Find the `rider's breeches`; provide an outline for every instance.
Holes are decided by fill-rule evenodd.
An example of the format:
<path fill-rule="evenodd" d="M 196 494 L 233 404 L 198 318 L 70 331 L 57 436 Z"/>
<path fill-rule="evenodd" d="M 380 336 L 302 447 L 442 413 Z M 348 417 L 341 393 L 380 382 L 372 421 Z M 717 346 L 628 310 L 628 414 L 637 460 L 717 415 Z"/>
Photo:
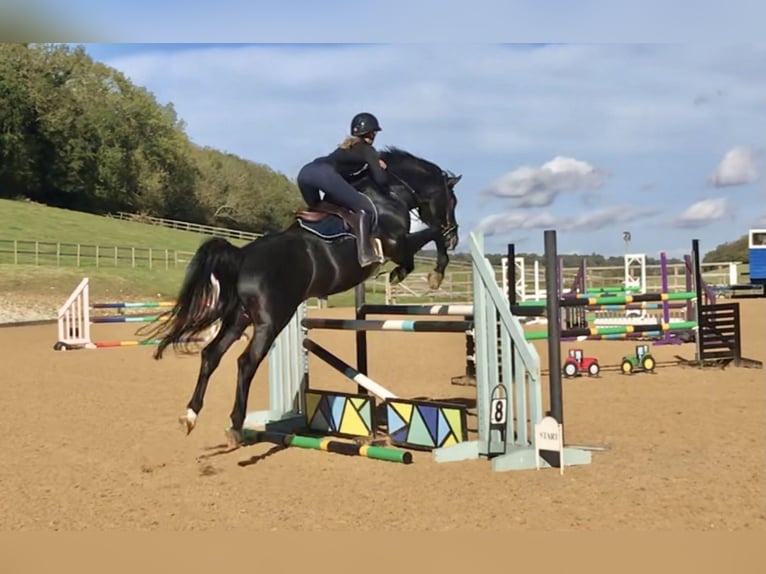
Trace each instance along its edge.
<path fill-rule="evenodd" d="M 310 208 L 320 202 L 320 190 L 324 192 L 329 201 L 357 212 L 363 210 L 374 214 L 374 207 L 370 199 L 358 191 L 350 184 L 328 164 L 317 162 L 313 162 L 304 166 L 300 171 L 297 178 L 297 184 L 306 203 Z"/>

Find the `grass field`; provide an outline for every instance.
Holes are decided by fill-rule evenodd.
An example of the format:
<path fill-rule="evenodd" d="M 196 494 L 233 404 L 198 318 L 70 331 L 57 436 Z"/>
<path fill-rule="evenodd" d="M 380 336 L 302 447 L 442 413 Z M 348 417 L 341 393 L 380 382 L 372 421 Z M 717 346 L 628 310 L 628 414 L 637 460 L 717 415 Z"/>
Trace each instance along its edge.
<path fill-rule="evenodd" d="M 0 239 L 97 244 L 104 246 L 119 246 L 194 251 L 206 236 L 200 234 L 141 223 L 117 220 L 106 217 L 68 210 L 49 207 L 25 201 L 0 200 Z M 231 241 L 240 246 L 243 242 Z"/>

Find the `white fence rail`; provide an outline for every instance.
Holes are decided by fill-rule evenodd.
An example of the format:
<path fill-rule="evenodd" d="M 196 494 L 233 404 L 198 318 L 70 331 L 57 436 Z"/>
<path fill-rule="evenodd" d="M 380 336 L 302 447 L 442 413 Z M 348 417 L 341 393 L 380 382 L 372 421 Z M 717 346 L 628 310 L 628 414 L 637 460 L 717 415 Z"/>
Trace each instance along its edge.
<path fill-rule="evenodd" d="M 73 267 L 123 267 L 157 269 L 172 269 L 185 266 L 192 257 L 192 252 L 168 249 L 57 242 L 25 240 L 16 240 L 0 239 L 0 264 Z"/>
<path fill-rule="evenodd" d="M 111 218 L 126 221 L 143 223 L 208 235 L 212 235 L 232 239 L 251 241 L 263 236 L 263 234 L 205 225 L 176 220 L 162 218 L 140 214 L 134 214 L 123 212 L 117 212 L 106 216 Z"/>

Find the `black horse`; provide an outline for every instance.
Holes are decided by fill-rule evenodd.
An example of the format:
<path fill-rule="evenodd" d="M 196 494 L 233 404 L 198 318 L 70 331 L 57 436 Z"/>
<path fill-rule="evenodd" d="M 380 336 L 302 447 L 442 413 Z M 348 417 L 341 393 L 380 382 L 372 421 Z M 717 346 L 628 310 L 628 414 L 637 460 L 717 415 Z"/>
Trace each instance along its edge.
<path fill-rule="evenodd" d="M 210 328 L 220 319 L 220 327 L 216 335 L 201 351 L 201 363 L 196 385 L 185 415 L 179 420 L 187 433 L 191 432 L 202 407 L 208 381 L 223 356 L 253 323 L 253 335 L 247 348 L 239 357 L 236 393 L 228 436 L 232 446 L 240 445 L 251 381 L 275 339 L 304 300 L 346 291 L 369 278 L 380 266 L 375 264 L 362 268 L 358 263 L 355 237 L 344 228 L 342 209 L 327 204 L 309 212 L 299 212 L 295 222 L 285 230 L 264 236 L 242 247 L 236 247 L 223 238 L 209 238 L 198 249 L 190 263 L 175 306 L 160 318 L 167 320 L 152 327 L 150 338 L 160 338 L 153 358 L 160 359 L 169 344 L 177 350 L 188 350 L 184 342 Z M 429 278 L 432 287 L 439 287 L 448 261 L 447 249 L 454 249 L 458 241 L 458 227 L 455 217 L 456 199 L 454 189 L 461 177 L 444 171 L 436 165 L 399 149 L 390 148 L 381 153 L 390 177 L 390 194 L 380 193 L 366 176 L 353 185 L 371 197 L 378 211 L 377 225 L 372 234 L 380 240 L 384 256 L 397 264 L 391 275 L 392 280 L 400 281 L 414 269 L 414 254 L 432 240 L 438 251 L 437 263 Z M 410 213 L 416 209 L 426 229 L 410 234 Z"/>

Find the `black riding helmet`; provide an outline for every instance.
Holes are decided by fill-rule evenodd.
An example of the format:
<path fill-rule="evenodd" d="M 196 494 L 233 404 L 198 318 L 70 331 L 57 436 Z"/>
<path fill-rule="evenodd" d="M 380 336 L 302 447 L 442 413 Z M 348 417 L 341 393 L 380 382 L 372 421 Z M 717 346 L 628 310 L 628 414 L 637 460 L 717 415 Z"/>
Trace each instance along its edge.
<path fill-rule="evenodd" d="M 351 122 L 351 135 L 360 137 L 373 132 L 378 132 L 382 130 L 376 117 L 369 113 L 363 112 L 354 116 Z"/>

